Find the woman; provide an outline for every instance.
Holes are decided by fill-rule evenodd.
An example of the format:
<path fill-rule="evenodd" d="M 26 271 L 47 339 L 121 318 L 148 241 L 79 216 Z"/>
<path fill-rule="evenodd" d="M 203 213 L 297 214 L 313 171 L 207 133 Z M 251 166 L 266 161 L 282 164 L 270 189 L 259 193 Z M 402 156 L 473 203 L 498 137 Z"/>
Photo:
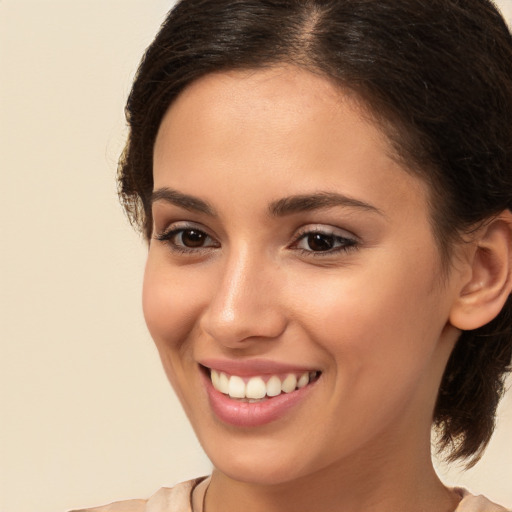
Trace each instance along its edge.
<path fill-rule="evenodd" d="M 133 223 L 142 229 L 149 245 L 143 296 L 144 315 L 168 376 L 214 468 L 212 476 L 158 491 L 151 499 L 121 502 L 99 510 L 226 512 L 235 511 L 488 511 L 505 509 L 440 482 L 431 464 L 431 430 L 439 450 L 447 450 L 449 459 L 475 464 L 489 441 L 512 352 L 512 234 L 512 38 L 502 18 L 488 0 L 183 0 L 173 9 L 143 59 L 127 105 L 130 136 L 119 169 L 120 195 Z"/>

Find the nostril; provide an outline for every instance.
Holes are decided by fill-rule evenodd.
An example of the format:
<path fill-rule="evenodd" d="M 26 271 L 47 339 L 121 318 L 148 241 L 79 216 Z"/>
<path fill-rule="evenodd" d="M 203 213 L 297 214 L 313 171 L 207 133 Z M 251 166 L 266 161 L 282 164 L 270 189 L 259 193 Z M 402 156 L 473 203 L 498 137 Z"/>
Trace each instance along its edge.
<path fill-rule="evenodd" d="M 216 283 L 216 289 L 211 291 L 211 299 L 199 320 L 200 326 L 206 334 L 223 345 L 230 347 L 239 347 L 240 343 L 264 339 L 275 338 L 281 335 L 286 325 L 285 309 L 278 299 L 279 295 L 272 290 L 272 285 L 264 279 L 265 272 L 261 267 L 261 262 L 256 263 L 238 252 L 232 254 L 226 266 L 221 269 L 222 275 Z"/>
<path fill-rule="evenodd" d="M 204 316 L 200 324 L 203 331 L 211 338 L 226 347 L 239 349 L 246 346 L 251 343 L 271 340 L 279 338 L 283 333 L 286 327 L 287 322 L 285 317 L 275 313 L 257 315 L 234 314 L 229 317 L 216 317 L 210 313 Z"/>

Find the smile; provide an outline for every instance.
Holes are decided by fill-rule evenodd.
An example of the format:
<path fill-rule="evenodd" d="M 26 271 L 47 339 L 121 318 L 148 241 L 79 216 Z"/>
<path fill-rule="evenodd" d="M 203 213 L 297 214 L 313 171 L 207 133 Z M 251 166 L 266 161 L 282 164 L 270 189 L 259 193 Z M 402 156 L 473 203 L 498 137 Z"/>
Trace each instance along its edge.
<path fill-rule="evenodd" d="M 266 400 L 280 395 L 283 393 L 291 393 L 296 390 L 304 388 L 319 377 L 319 372 L 315 371 L 307 372 L 303 372 L 299 374 L 289 373 L 285 375 L 274 375 L 243 377 L 235 375 L 229 375 L 211 368 L 210 377 L 214 389 L 225 395 L 233 399 L 246 400 L 250 402 L 254 402 Z"/>
<path fill-rule="evenodd" d="M 214 360 L 201 360 L 200 371 L 211 410 L 215 417 L 223 423 L 240 428 L 249 428 L 260 427 L 289 416 L 302 404 L 306 402 L 321 378 L 322 372 L 314 369 L 261 359 L 246 361 Z"/>

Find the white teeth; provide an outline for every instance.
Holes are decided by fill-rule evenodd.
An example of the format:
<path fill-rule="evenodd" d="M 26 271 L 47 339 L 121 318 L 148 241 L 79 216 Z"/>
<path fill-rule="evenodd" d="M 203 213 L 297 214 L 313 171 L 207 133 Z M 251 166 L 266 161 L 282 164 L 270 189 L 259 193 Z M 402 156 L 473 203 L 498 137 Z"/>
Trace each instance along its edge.
<path fill-rule="evenodd" d="M 246 398 L 253 399 L 260 399 L 266 396 L 267 389 L 265 383 L 262 378 L 258 377 L 253 377 L 247 382 L 245 394 Z"/>
<path fill-rule="evenodd" d="M 213 386 L 215 389 L 219 389 L 219 373 L 215 370 L 211 370 L 211 378 Z"/>
<path fill-rule="evenodd" d="M 281 383 L 280 379 L 276 376 L 271 376 L 267 383 L 267 393 L 266 391 L 267 396 L 272 397 L 276 396 L 280 394 L 281 394 Z"/>
<path fill-rule="evenodd" d="M 305 372 L 299 375 L 289 374 L 285 377 L 283 381 L 276 375 L 271 376 L 266 383 L 264 379 L 258 376 L 249 378 L 246 383 L 243 378 L 235 375 L 229 376 L 226 374 L 212 369 L 210 373 L 213 387 L 218 391 L 231 397 L 231 398 L 246 399 L 250 402 L 258 401 L 266 397 L 275 397 L 282 393 L 289 393 L 307 386 L 311 381 L 317 377 L 318 372 Z"/>
<path fill-rule="evenodd" d="M 297 386 L 299 389 L 306 386 L 309 382 L 310 381 L 309 374 L 308 372 L 304 372 L 300 377 L 297 383 Z"/>
<path fill-rule="evenodd" d="M 284 380 L 281 387 L 282 391 L 286 393 L 289 393 L 295 390 L 297 386 L 297 379 L 294 374 L 289 374 Z"/>
<path fill-rule="evenodd" d="M 225 394 L 229 394 L 229 380 L 226 374 L 217 372 L 216 370 L 211 370 L 211 378 L 213 386 L 215 389 Z"/>
<path fill-rule="evenodd" d="M 222 373 L 219 376 L 219 385 L 218 389 L 221 393 L 225 394 L 229 394 L 229 379 L 226 374 Z"/>
<path fill-rule="evenodd" d="M 245 394 L 246 388 L 245 384 L 242 378 L 237 376 L 232 376 L 229 380 L 229 384 L 228 393 L 231 398 L 245 398 L 246 396 Z"/>

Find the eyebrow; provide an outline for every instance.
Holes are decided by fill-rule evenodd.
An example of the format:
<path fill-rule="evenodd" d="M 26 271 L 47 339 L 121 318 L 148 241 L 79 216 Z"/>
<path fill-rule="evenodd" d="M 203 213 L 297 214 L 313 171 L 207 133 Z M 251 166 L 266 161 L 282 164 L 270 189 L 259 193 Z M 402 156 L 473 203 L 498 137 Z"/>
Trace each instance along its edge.
<path fill-rule="evenodd" d="M 190 211 L 193 211 L 205 214 L 209 216 L 215 216 L 216 214 L 214 209 L 208 202 L 193 196 L 179 192 L 169 188 L 165 187 L 153 191 L 150 198 L 150 203 L 153 204 L 158 201 L 163 201 Z"/>
<path fill-rule="evenodd" d="M 271 215 L 279 217 L 298 213 L 339 206 L 346 207 L 355 208 L 384 215 L 379 209 L 372 205 L 354 198 L 337 193 L 327 192 L 319 192 L 312 194 L 296 195 L 280 199 L 271 203 L 269 209 Z"/>
<path fill-rule="evenodd" d="M 316 192 L 318 193 L 289 196 L 272 202 L 269 206 L 268 210 L 271 216 L 276 217 L 281 217 L 298 213 L 339 206 L 359 209 L 384 215 L 379 209 L 372 205 L 354 198 L 339 193 L 327 192 Z M 159 201 L 163 201 L 190 211 L 193 211 L 205 214 L 209 216 L 216 216 L 215 209 L 207 202 L 194 196 L 182 193 L 170 188 L 165 187 L 153 191 L 150 200 L 151 204 Z"/>

